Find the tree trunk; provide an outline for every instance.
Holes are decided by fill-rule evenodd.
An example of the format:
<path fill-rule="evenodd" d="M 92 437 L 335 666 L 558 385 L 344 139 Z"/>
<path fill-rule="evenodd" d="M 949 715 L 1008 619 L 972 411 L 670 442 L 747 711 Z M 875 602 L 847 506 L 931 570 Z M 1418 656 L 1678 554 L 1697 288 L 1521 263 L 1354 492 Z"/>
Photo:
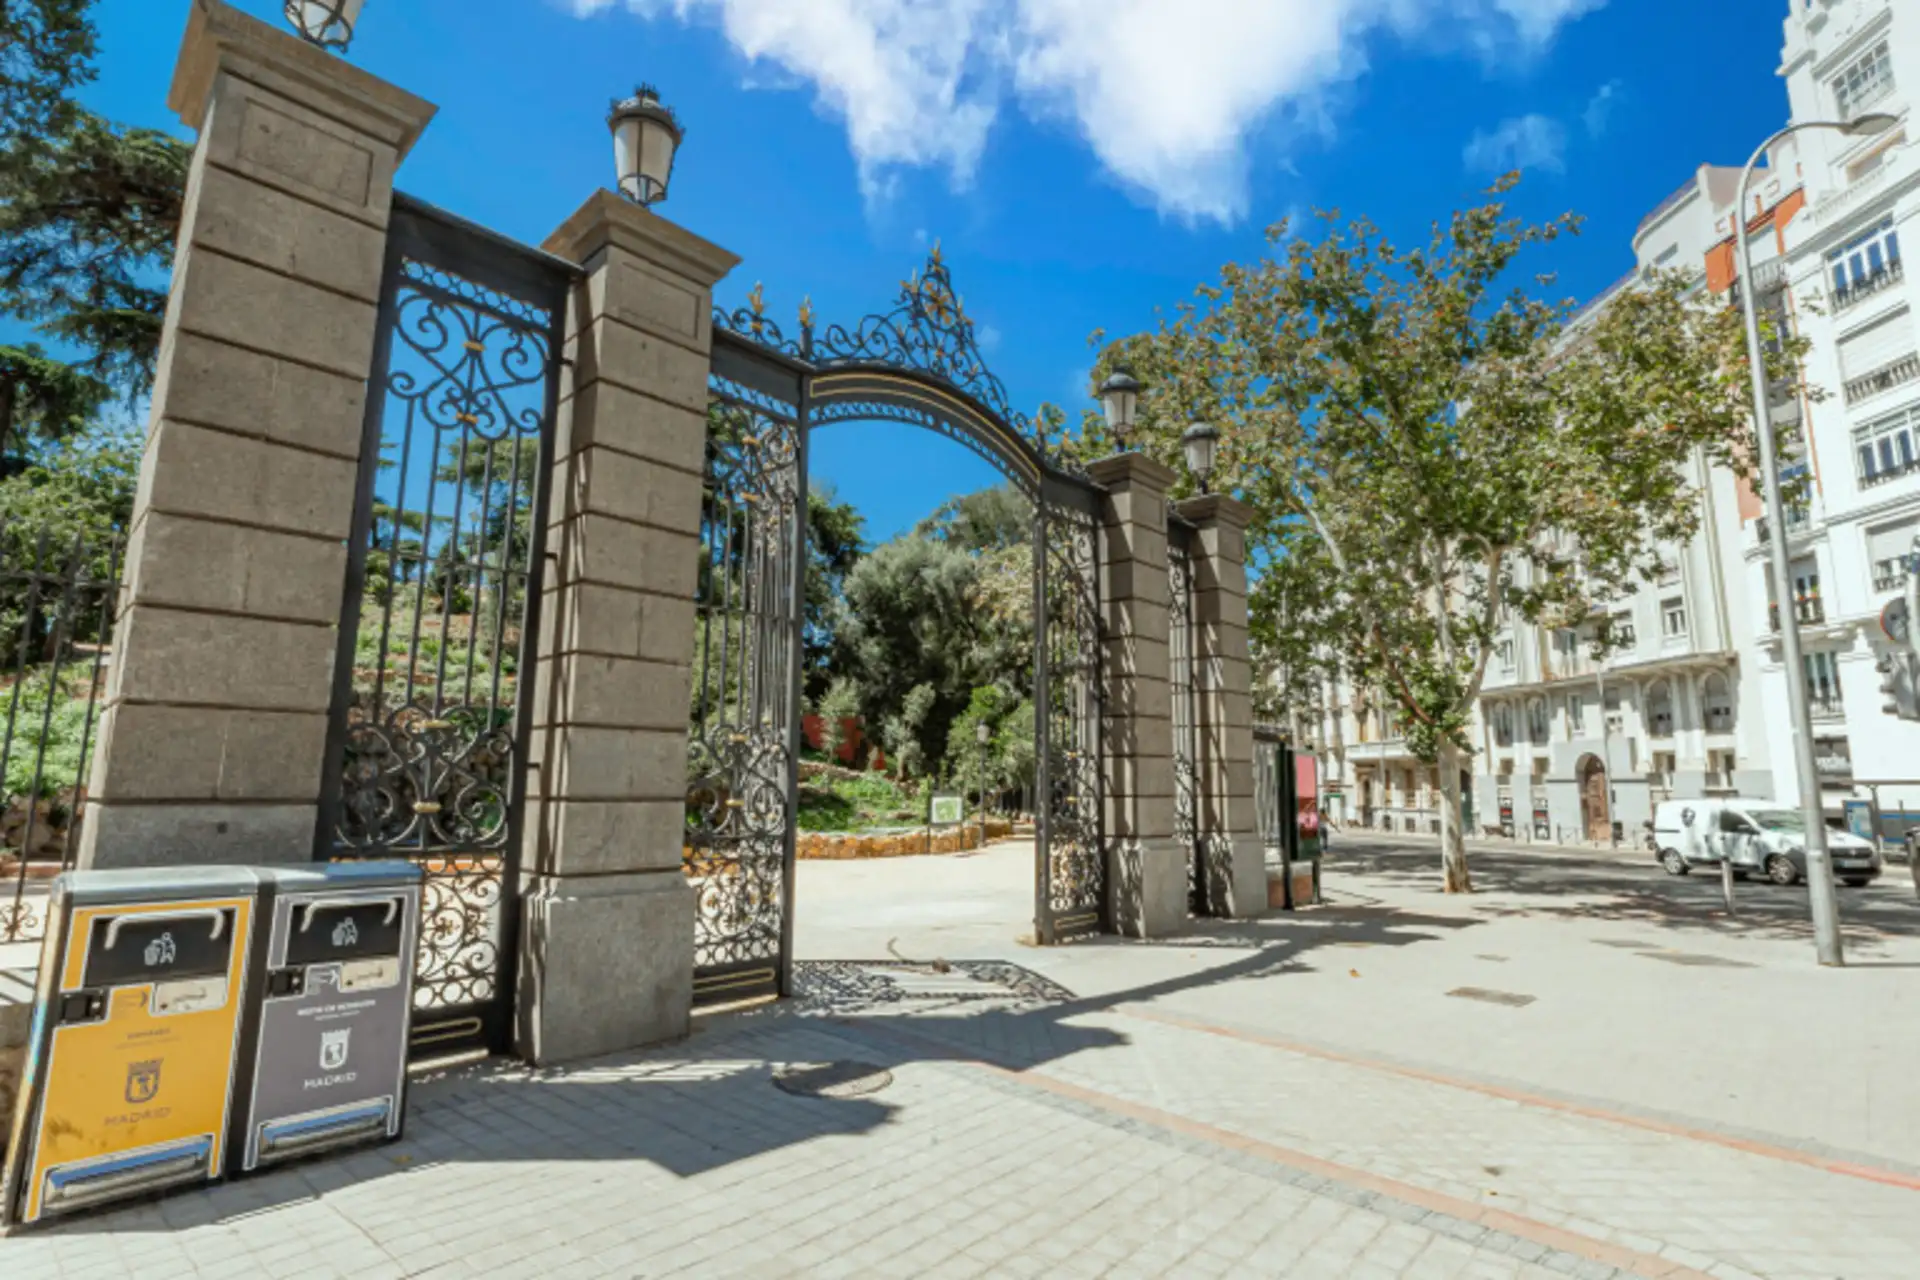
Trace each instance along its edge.
<path fill-rule="evenodd" d="M 1457 747 L 1443 742 L 1439 754 L 1441 793 L 1441 843 L 1444 891 L 1449 894 L 1473 892 L 1466 854 L 1462 796 L 1460 788 L 1460 753 Z"/>

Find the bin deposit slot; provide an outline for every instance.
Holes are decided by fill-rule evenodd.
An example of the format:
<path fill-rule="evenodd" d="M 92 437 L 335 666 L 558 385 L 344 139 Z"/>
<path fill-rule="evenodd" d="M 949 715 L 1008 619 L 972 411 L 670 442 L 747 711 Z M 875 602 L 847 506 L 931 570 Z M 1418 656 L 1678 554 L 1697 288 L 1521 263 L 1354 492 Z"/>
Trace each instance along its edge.
<path fill-rule="evenodd" d="M 373 1103 L 272 1122 L 261 1126 L 259 1149 L 261 1161 L 286 1159 L 364 1140 L 386 1133 L 393 1105 L 390 1100 L 383 1099 Z"/>
<path fill-rule="evenodd" d="M 206 1178 L 212 1151 L 211 1139 L 204 1137 L 116 1156 L 55 1167 L 47 1172 L 42 1208 L 47 1212 L 69 1211 L 139 1192 Z"/>
<path fill-rule="evenodd" d="M 95 919 L 90 930 L 83 983 L 87 986 L 122 986 L 200 976 L 225 976 L 231 956 L 227 932 L 232 913 L 231 909 L 200 909 L 184 913 L 123 915 Z"/>
<path fill-rule="evenodd" d="M 214 977 L 179 979 L 154 984 L 151 1012 L 157 1016 L 200 1012 L 223 1007 L 227 1001 L 228 985 L 225 976 Z"/>
<path fill-rule="evenodd" d="M 344 961 L 368 957 L 397 955 L 401 951 L 402 899 L 395 897 L 374 899 L 322 899 L 296 907 L 299 922 L 287 939 L 286 963 L 295 965 Z"/>
<path fill-rule="evenodd" d="M 352 961 L 342 964 L 339 977 L 339 989 L 343 992 L 358 992 L 389 988 L 398 984 L 401 976 L 400 962 L 396 956 Z"/>

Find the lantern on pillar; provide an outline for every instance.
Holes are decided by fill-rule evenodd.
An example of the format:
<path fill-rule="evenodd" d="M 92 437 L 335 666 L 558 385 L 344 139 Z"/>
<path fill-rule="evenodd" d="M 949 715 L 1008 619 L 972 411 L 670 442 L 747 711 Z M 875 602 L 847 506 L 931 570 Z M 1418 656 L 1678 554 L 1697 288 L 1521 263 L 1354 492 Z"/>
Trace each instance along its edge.
<path fill-rule="evenodd" d="M 1207 423 L 1193 423 L 1182 436 L 1182 445 L 1187 467 L 1203 494 L 1209 492 L 1208 485 L 1214 466 L 1219 432 L 1217 428 Z"/>
<path fill-rule="evenodd" d="M 1125 450 L 1134 425 L 1138 398 L 1142 386 L 1125 368 L 1117 368 L 1104 382 L 1097 393 L 1109 428 L 1120 447 Z"/>
<path fill-rule="evenodd" d="M 323 48 L 344 52 L 349 44 L 364 0 L 285 0 L 284 15 L 294 30 L 303 40 Z"/>
<path fill-rule="evenodd" d="M 665 200 L 675 156 L 685 133 L 672 110 L 661 103 L 653 86 L 641 85 L 632 97 L 614 102 L 607 120 L 613 137 L 618 189 L 625 197 L 647 207 Z"/>

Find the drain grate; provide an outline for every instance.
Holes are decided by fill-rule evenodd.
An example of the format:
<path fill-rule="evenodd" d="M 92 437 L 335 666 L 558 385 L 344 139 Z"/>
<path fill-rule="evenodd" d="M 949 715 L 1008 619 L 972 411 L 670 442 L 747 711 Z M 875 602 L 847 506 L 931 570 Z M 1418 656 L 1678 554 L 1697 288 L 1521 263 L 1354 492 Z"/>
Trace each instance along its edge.
<path fill-rule="evenodd" d="M 1512 1007 L 1523 1007 L 1534 1002 L 1536 998 L 1530 995 L 1473 987 L 1461 987 L 1448 992 L 1447 996 L 1469 999 Z"/>
<path fill-rule="evenodd" d="M 773 1074 L 773 1084 L 783 1091 L 796 1096 L 841 1099 L 857 1098 L 873 1094 L 887 1087 L 892 1081 L 891 1072 L 877 1065 L 855 1061 L 838 1061 L 824 1064 L 797 1064 L 780 1067 Z"/>

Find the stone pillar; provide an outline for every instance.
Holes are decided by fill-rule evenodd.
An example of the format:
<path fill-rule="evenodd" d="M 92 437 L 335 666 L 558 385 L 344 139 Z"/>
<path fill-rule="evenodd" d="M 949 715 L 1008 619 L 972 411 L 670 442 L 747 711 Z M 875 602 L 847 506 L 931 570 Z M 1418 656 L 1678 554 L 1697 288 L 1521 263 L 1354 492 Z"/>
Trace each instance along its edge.
<path fill-rule="evenodd" d="M 313 858 L 329 706 L 394 170 L 436 109 L 333 56 L 212 0 L 194 0 L 169 104 L 199 136 L 190 169 L 119 604 L 109 681 L 78 856 L 83 868 L 191 862 L 302 862 Z"/>
<path fill-rule="evenodd" d="M 739 259 L 609 191 L 597 192 L 543 246 L 587 269 L 573 296 L 547 534 L 549 553 L 537 671 L 524 881 L 524 925 L 517 1017 L 519 1052 L 532 1062 L 549 1063 L 613 1052 L 686 1034 L 692 994 L 694 896 L 682 870 L 688 714 L 705 443 L 712 287 Z"/>
<path fill-rule="evenodd" d="M 1169 646 L 1170 593 L 1167 564 L 1167 492 L 1176 475 L 1170 468 L 1141 454 L 1124 453 L 1092 463 L 1088 474 L 1106 490 L 1102 499 L 1106 688 L 1102 752 L 1109 917 L 1116 932 L 1135 937 L 1162 937 L 1183 928 L 1188 913 L 1186 853 L 1176 842 Z"/>
<path fill-rule="evenodd" d="M 1257 823 L 1253 755 L 1254 748 L 1245 563 L 1245 530 L 1252 513 L 1243 503 L 1222 495 L 1202 495 L 1176 503 L 1176 512 L 1196 527 L 1194 566 L 1196 693 L 1199 745 L 1196 763 L 1200 834 L 1210 875 L 1209 896 L 1223 914 L 1238 918 L 1260 915 L 1267 907 L 1265 852 Z"/>

